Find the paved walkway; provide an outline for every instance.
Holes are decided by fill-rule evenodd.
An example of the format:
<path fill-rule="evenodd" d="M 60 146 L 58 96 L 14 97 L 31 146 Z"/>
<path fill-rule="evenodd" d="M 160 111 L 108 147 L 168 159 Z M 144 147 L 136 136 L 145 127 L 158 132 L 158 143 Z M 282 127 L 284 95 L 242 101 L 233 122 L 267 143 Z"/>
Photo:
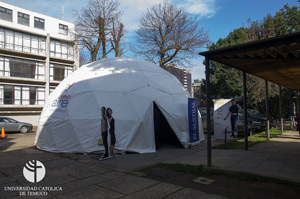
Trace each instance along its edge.
<path fill-rule="evenodd" d="M 131 154 L 121 155 L 116 158 L 104 161 L 98 161 L 91 158 L 91 155 L 71 154 L 57 154 L 41 151 L 27 145 L 33 145 L 34 135 L 29 134 L 30 139 L 24 135 L 9 135 L 6 141 L 0 140 L 0 198 L 13 198 L 18 197 L 19 191 L 6 191 L 7 187 L 26 187 L 30 186 L 43 187 L 61 187 L 63 191 L 48 191 L 48 195 L 44 198 L 141 198 L 145 199 L 149 198 L 166 198 L 170 199 L 185 198 L 226 198 L 221 196 L 207 194 L 203 192 L 153 180 L 131 175 L 130 174 L 138 169 L 155 164 L 159 162 L 195 164 L 202 164 L 206 165 L 206 143 L 191 149 L 186 149 L 170 147 L 164 147 L 158 153 L 144 154 Z M 229 170 L 249 172 L 292 180 L 300 182 L 300 136 L 295 132 L 287 132 L 279 138 L 274 138 L 269 142 L 261 144 L 249 149 L 249 151 L 235 150 L 212 150 L 213 166 L 217 168 Z M 46 176 L 40 183 L 32 184 L 26 180 L 23 175 L 23 168 L 26 162 L 34 159 L 39 160 L 45 165 L 46 171 Z M 22 141 L 26 138 L 26 142 Z"/>
<path fill-rule="evenodd" d="M 294 131 L 287 131 L 281 137 L 273 138 L 268 142 L 262 143 L 250 148 L 249 151 L 241 150 L 222 150 L 212 149 L 212 164 L 214 168 L 220 168 L 218 169 L 237 171 L 246 172 L 290 180 L 300 182 L 300 137 L 298 132 Z M 175 158 L 163 162 L 174 163 L 193 164 L 198 165 L 200 164 L 207 165 L 207 154 L 206 150 L 200 150 L 195 153 L 187 156 Z"/>

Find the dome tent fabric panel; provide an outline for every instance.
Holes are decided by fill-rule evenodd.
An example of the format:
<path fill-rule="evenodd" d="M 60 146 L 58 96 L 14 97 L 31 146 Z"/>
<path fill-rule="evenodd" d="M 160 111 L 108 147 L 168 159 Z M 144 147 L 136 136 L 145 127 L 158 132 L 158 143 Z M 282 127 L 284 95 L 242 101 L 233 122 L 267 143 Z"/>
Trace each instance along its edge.
<path fill-rule="evenodd" d="M 188 118 L 188 95 L 178 80 L 168 72 L 153 63 L 131 58 L 108 58 L 103 60 L 97 61 L 83 66 L 62 81 L 51 94 L 42 112 L 40 119 L 35 142 L 37 148 L 48 151 L 57 152 L 89 152 L 103 150 L 103 146 L 98 146 L 98 140 L 101 136 L 100 127 L 101 114 L 100 110 L 102 106 L 108 107 L 112 108 L 115 121 L 115 132 L 117 141 L 115 148 L 123 150 L 141 153 L 154 152 L 155 150 L 153 106 L 153 102 L 157 103 L 162 112 L 169 123 L 175 134 L 186 149 L 189 145 Z"/>

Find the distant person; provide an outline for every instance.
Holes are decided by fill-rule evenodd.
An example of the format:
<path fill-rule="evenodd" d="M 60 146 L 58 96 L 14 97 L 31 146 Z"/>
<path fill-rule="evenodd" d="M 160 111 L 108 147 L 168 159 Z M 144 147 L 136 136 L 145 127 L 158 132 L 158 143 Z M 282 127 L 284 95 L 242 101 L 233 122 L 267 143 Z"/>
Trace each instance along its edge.
<path fill-rule="evenodd" d="M 115 157 L 114 151 L 114 147 L 116 142 L 115 133 L 115 121 L 113 117 L 112 118 L 112 113 L 113 113 L 111 108 L 107 108 L 107 115 L 110 127 L 109 130 L 111 141 L 110 152 L 110 156 Z"/>
<path fill-rule="evenodd" d="M 238 127 L 238 115 L 239 109 L 241 109 L 240 105 L 237 104 L 235 100 L 236 99 L 233 99 L 231 100 L 232 106 L 230 106 L 229 110 L 226 117 L 223 119 L 226 120 L 230 114 L 231 116 L 230 120 L 231 122 L 231 130 L 232 128 L 231 133 L 232 133 L 231 137 L 235 137 L 234 131 L 237 135 Z"/>
<path fill-rule="evenodd" d="M 300 136 L 300 113 L 299 111 L 295 118 L 296 124 L 296 129 L 298 129 L 299 133 Z"/>
<path fill-rule="evenodd" d="M 108 132 L 107 115 L 104 113 L 106 113 L 106 109 L 107 108 L 103 107 L 101 109 L 101 135 L 103 140 L 103 144 L 105 148 L 105 152 L 101 158 L 99 159 L 103 159 L 108 158 L 108 144 L 107 140 Z"/>

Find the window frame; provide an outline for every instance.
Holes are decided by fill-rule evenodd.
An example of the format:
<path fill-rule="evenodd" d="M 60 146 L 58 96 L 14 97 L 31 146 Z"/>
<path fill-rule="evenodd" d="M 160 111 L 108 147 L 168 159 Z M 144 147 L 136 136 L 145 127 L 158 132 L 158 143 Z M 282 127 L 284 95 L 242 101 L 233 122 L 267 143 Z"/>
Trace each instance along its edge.
<path fill-rule="evenodd" d="M 45 19 L 41 18 L 35 16 L 34 19 L 34 27 L 40 29 L 45 30 Z M 41 24 L 43 24 L 43 27 L 38 26 Z"/>
<path fill-rule="evenodd" d="M 15 104 L 15 100 L 14 91 L 15 90 L 13 85 L 3 85 L 3 105 L 13 105 Z M 5 93 L 5 91 L 6 93 L 10 88 L 11 90 L 10 89 L 11 93 L 11 98 L 9 99 L 10 98 L 6 98 Z M 6 102 L 10 101 L 9 102 L 9 103 Z"/>
<path fill-rule="evenodd" d="M 61 24 L 59 22 L 59 34 L 69 35 L 68 34 L 69 29 L 67 25 Z"/>
<path fill-rule="evenodd" d="M 30 15 L 25 13 L 19 12 L 18 13 L 18 24 L 29 26 L 30 26 Z M 23 23 L 19 22 L 22 20 L 20 20 L 21 18 L 24 22 L 26 18 L 27 19 L 28 21 L 28 25 L 27 23 Z M 24 16 L 19 16 L 22 15 Z M 25 17 L 29 17 L 27 18 Z"/>
<path fill-rule="evenodd" d="M 3 20 L 12 22 L 13 20 L 13 10 L 0 6 L 0 13 L 4 13 L 4 17 L 5 15 L 9 16 L 7 15 L 11 16 L 9 18 L 11 19 L 1 18 L 0 19 L 2 19 Z"/>

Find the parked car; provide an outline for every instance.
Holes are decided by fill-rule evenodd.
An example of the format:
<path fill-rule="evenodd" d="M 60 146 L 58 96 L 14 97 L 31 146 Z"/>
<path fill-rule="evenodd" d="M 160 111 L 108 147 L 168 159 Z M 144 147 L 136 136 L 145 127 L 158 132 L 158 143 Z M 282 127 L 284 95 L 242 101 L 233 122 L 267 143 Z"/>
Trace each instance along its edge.
<path fill-rule="evenodd" d="M 31 131 L 33 127 L 32 124 L 27 123 L 23 122 L 19 122 L 11 118 L 7 117 L 0 117 L 0 124 L 1 130 L 3 126 L 5 130 L 5 132 L 16 132 L 27 133 Z"/>
<path fill-rule="evenodd" d="M 207 132 L 207 111 L 206 107 L 203 107 L 199 108 L 199 110 L 201 115 L 203 128 L 204 132 Z M 211 132 L 213 132 L 214 126 L 213 112 L 214 112 L 213 108 L 212 107 L 210 111 L 211 121 Z"/>
<path fill-rule="evenodd" d="M 248 125 L 247 127 L 248 131 L 255 131 L 259 129 L 260 122 L 258 125 L 258 122 L 255 121 L 248 117 L 247 119 L 248 121 Z M 238 129 L 239 134 L 240 133 L 244 133 L 244 113 L 240 112 L 239 113 Z"/>
<path fill-rule="evenodd" d="M 254 110 L 250 109 L 247 110 L 248 119 L 247 117 L 248 123 L 248 130 L 251 131 L 255 132 L 256 131 L 261 131 L 265 130 L 266 126 L 266 120 L 267 120 L 265 116 Z M 239 132 L 245 131 L 244 130 L 244 114 L 243 112 L 239 112 L 239 119 L 238 126 Z"/>
<path fill-rule="evenodd" d="M 266 124 L 267 120 L 266 116 L 262 114 L 257 111 L 252 109 L 248 109 L 247 112 L 248 118 L 250 118 L 258 129 L 258 130 L 262 131 L 266 129 Z"/>

